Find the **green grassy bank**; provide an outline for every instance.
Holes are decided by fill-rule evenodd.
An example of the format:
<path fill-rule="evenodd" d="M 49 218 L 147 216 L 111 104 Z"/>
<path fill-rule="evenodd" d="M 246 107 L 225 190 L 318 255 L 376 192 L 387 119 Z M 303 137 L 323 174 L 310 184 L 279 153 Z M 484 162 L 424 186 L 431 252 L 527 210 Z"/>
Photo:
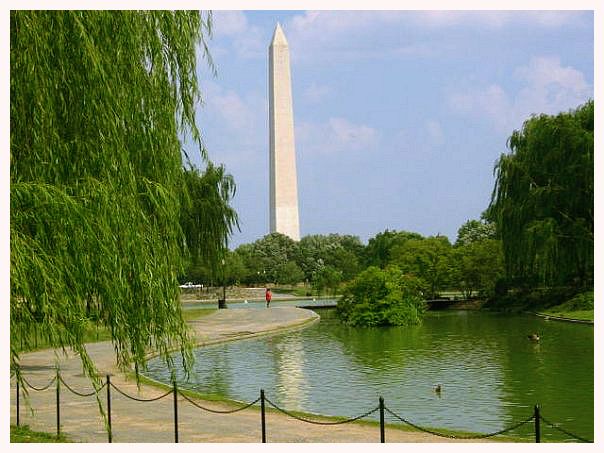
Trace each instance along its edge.
<path fill-rule="evenodd" d="M 593 291 L 578 294 L 574 297 L 564 303 L 547 308 L 539 311 L 541 313 L 558 317 L 573 319 L 594 321 L 594 295 Z"/>
<path fill-rule="evenodd" d="M 521 312 L 536 312 L 542 314 L 567 318 L 571 319 L 594 320 L 594 294 L 593 290 L 582 291 L 578 292 L 575 288 L 537 288 L 511 291 L 504 295 L 497 296 L 487 301 L 483 308 L 499 311 L 516 313 Z"/>
<path fill-rule="evenodd" d="M 26 425 L 17 427 L 16 425 L 10 425 L 10 443 L 67 443 L 72 441 L 68 437 L 62 434 L 59 436 L 52 434 L 43 432 L 33 431 Z"/>
<path fill-rule="evenodd" d="M 29 352 L 51 348 L 53 347 L 44 332 L 42 327 L 31 326 L 28 331 L 31 336 L 29 345 L 23 344 L 17 340 L 16 346 L 19 353 L 24 352 Z M 100 326 L 91 321 L 87 321 L 85 328 L 84 339 L 84 343 L 93 343 L 111 340 L 110 330 L 103 326 Z M 185 321 L 190 321 L 210 314 L 218 309 L 200 308 L 199 309 L 183 310 L 183 317 Z"/>

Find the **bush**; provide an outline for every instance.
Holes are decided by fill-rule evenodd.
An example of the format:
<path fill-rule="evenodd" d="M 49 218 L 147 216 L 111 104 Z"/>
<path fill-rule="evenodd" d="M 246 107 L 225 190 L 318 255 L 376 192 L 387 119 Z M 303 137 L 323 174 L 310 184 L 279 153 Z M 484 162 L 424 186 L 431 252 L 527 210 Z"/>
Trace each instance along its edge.
<path fill-rule="evenodd" d="M 571 299 L 556 308 L 567 311 L 592 310 L 594 309 L 594 295 L 593 291 L 588 291 L 576 295 Z"/>
<path fill-rule="evenodd" d="M 426 288 L 425 284 L 421 279 L 403 274 L 397 266 L 389 266 L 384 270 L 371 266 L 361 273 L 351 282 L 346 287 L 342 298 L 338 303 L 337 311 L 340 319 L 348 324 L 355 326 L 411 325 L 420 323 L 426 308 L 425 302 L 422 295 Z"/>
<path fill-rule="evenodd" d="M 589 292 L 585 292 L 577 294 L 576 289 L 571 287 L 554 287 L 550 288 L 534 288 L 530 289 L 526 288 L 509 290 L 505 295 L 501 295 L 489 300 L 487 304 L 488 308 L 498 310 L 515 312 L 518 311 L 535 311 L 546 310 L 554 307 L 568 311 L 593 309 L 593 291 Z"/>

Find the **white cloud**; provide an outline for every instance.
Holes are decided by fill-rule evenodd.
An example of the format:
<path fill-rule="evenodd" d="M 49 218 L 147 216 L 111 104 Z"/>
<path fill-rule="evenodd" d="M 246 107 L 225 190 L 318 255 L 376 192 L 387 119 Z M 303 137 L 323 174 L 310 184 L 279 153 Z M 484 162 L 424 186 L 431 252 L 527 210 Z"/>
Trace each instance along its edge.
<path fill-rule="evenodd" d="M 531 59 L 528 65 L 516 68 L 513 75 L 522 85 L 516 93 L 509 92 L 496 83 L 483 87 L 472 88 L 462 92 L 452 93 L 448 96 L 448 104 L 452 109 L 465 114 L 486 118 L 490 121 L 501 131 L 508 131 L 519 128 L 530 115 L 539 113 L 554 114 L 573 108 L 593 97 L 593 87 L 588 84 L 583 73 L 569 66 L 562 66 L 559 57 L 539 57 Z"/>
<path fill-rule="evenodd" d="M 351 123 L 345 119 L 341 118 L 330 118 L 329 125 L 337 140 L 337 142 L 352 149 L 360 149 L 365 147 L 374 143 L 377 133 L 375 129 L 365 125 L 356 125 Z"/>
<path fill-rule="evenodd" d="M 405 13 L 400 11 L 306 11 L 303 15 L 292 18 L 291 23 L 291 29 L 293 33 L 305 33 L 314 34 L 317 30 L 322 30 L 323 34 L 336 35 L 346 34 L 348 37 L 353 30 L 357 32 L 370 29 L 388 23 L 394 23 L 406 16 Z"/>
<path fill-rule="evenodd" d="M 409 56 L 421 56 L 441 54 L 443 40 L 447 43 L 448 29 L 455 27 L 465 29 L 470 27 L 493 30 L 519 25 L 544 28 L 553 28 L 584 20 L 585 14 L 580 11 L 346 11 L 308 11 L 295 15 L 283 24 L 292 52 L 293 61 L 301 60 L 378 58 L 383 57 L 393 58 Z M 263 29 L 249 22 L 244 11 L 214 11 L 214 35 L 218 44 L 211 45 L 213 55 L 218 56 L 227 54 L 249 59 L 265 58 L 272 30 Z M 443 30 L 446 36 L 441 33 L 429 37 L 424 33 L 433 34 L 437 30 Z M 380 42 L 379 46 L 374 45 L 377 38 Z"/>
<path fill-rule="evenodd" d="M 217 48 L 211 45 L 212 54 L 218 55 L 233 52 L 238 56 L 244 58 L 264 58 L 268 46 L 260 28 L 249 23 L 243 11 L 215 11 L 213 14 L 214 36 L 221 42 L 226 43 L 227 48 Z"/>
<path fill-rule="evenodd" d="M 538 57 L 531 60 L 528 66 L 520 67 L 515 70 L 515 76 L 519 79 L 527 82 L 530 86 L 540 88 L 553 86 L 557 86 L 563 89 L 579 93 L 587 93 L 590 89 L 583 74 L 579 71 L 569 66 L 565 68 L 561 66 L 560 58 L 556 57 Z"/>
<path fill-rule="evenodd" d="M 483 27 L 497 29 L 510 25 L 525 24 L 530 24 L 541 27 L 557 27 L 565 25 L 577 20 L 581 16 L 581 12 L 577 11 L 420 11 L 412 13 L 415 23 L 434 28 L 461 26 Z"/>
<path fill-rule="evenodd" d="M 559 58 L 542 58 L 533 58 L 528 66 L 519 68 L 515 72 L 516 77 L 527 84 L 519 93 L 515 102 L 515 108 L 519 114 L 542 113 L 555 113 L 575 107 L 593 96 L 593 88 L 586 81 L 583 73 L 571 67 L 562 67 Z"/>
<path fill-rule="evenodd" d="M 320 85 L 314 82 L 313 82 L 303 91 L 302 95 L 304 100 L 309 103 L 314 104 L 319 103 L 325 99 L 331 92 L 331 90 L 328 86 L 324 85 Z"/>
<path fill-rule="evenodd" d="M 425 124 L 426 133 L 428 141 L 431 145 L 435 145 L 437 146 L 441 145 L 445 143 L 443 131 L 441 126 L 439 122 L 435 120 L 428 120 Z"/>
<path fill-rule="evenodd" d="M 362 124 L 355 124 L 344 118 L 332 117 L 326 123 L 300 122 L 296 127 L 296 136 L 297 140 L 300 144 L 300 153 L 336 153 L 347 151 L 371 150 L 375 148 L 379 141 L 379 134 L 377 130 L 369 126 Z"/>
<path fill-rule="evenodd" d="M 225 163 L 236 166 L 238 160 L 257 158 L 259 153 L 265 146 L 268 134 L 267 127 L 267 101 L 265 95 L 254 91 L 243 93 L 230 89 L 225 89 L 213 81 L 203 81 L 202 90 L 205 96 L 205 102 L 203 108 L 198 110 L 198 123 L 205 132 L 204 138 L 211 156 L 213 152 L 218 152 Z M 220 150 L 216 147 L 219 142 Z"/>
<path fill-rule="evenodd" d="M 245 33 L 249 26 L 247 19 L 243 11 L 215 11 L 213 14 L 213 33 L 215 37 L 226 36 L 237 36 Z"/>
<path fill-rule="evenodd" d="M 463 92 L 453 93 L 448 96 L 448 104 L 454 110 L 469 115 L 473 115 L 482 118 L 486 117 L 500 130 L 505 130 L 509 129 L 511 120 L 514 115 L 513 108 L 511 101 L 501 86 L 494 83 L 483 88 L 476 88 Z"/>
<path fill-rule="evenodd" d="M 376 47 L 373 42 L 375 33 L 387 31 L 396 32 L 406 20 L 409 14 L 402 11 L 307 11 L 302 14 L 293 17 L 284 27 L 291 49 L 296 49 L 292 54 L 292 59 L 330 59 L 334 57 L 340 59 L 372 58 L 395 54 L 404 55 L 422 53 L 426 52 L 426 46 L 418 43 L 412 43 L 389 40 L 384 40 L 382 45 Z"/>
<path fill-rule="evenodd" d="M 306 11 L 289 19 L 284 28 L 291 47 L 294 51 L 292 57 L 296 59 L 305 59 L 334 58 L 343 59 L 412 56 L 423 56 L 443 53 L 442 46 L 450 41 L 449 29 L 454 28 L 466 31 L 468 28 L 494 30 L 517 26 L 541 28 L 554 28 L 585 20 L 585 13 L 580 11 Z M 374 45 L 379 38 L 380 46 Z"/>
<path fill-rule="evenodd" d="M 254 116 L 250 106 L 246 105 L 242 98 L 238 94 L 231 90 L 229 90 L 210 99 L 211 104 L 220 115 L 223 120 L 233 129 L 240 129 L 244 128 L 253 122 L 253 118 Z"/>

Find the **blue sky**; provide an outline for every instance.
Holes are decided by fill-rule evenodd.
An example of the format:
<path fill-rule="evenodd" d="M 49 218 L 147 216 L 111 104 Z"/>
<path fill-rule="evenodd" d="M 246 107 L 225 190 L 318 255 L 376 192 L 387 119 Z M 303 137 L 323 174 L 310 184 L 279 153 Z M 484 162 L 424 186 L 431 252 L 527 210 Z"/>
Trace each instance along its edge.
<path fill-rule="evenodd" d="M 204 105 L 198 109 L 197 117 L 211 161 L 224 164 L 238 185 L 234 205 L 240 216 L 241 231 L 231 236 L 230 247 L 251 242 L 268 233 L 268 129 L 267 78 L 268 46 L 277 20 L 281 23 L 290 46 L 301 235 L 338 233 L 357 235 L 364 242 L 385 228 L 418 232 L 424 235 L 445 234 L 454 242 L 458 228 L 468 219 L 477 219 L 488 205 L 494 182 L 493 167 L 500 154 L 506 152 L 506 138 L 533 113 L 553 114 L 574 108 L 594 96 L 594 21 L 592 12 L 550 11 L 214 11 L 214 35 L 208 44 L 218 72 L 215 78 L 203 62 L 198 68 Z"/>

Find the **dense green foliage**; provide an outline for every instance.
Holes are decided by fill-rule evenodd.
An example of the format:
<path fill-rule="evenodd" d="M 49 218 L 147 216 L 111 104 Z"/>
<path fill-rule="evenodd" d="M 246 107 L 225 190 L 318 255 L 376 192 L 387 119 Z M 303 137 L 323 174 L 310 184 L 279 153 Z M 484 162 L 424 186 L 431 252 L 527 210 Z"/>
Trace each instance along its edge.
<path fill-rule="evenodd" d="M 235 184 L 233 179 L 230 175 L 226 174 L 223 166 L 215 166 L 209 161 L 203 173 L 194 168 L 184 171 L 184 187 L 180 220 L 193 265 L 203 265 L 212 272 L 216 272 L 227 251 L 228 238 L 234 227 L 238 225 L 238 215 L 229 204 L 235 193 Z"/>
<path fill-rule="evenodd" d="M 298 242 L 280 233 L 271 233 L 250 244 L 243 244 L 233 251 L 227 252 L 225 262 L 225 283 L 229 285 L 236 284 L 258 285 L 275 284 L 294 284 L 307 281 L 317 292 L 329 291 L 333 293 L 338 287 L 340 282 L 349 280 L 359 272 L 364 247 L 358 237 L 334 234 L 305 236 Z M 200 282 L 206 284 L 221 284 L 222 280 L 211 274 L 208 266 L 192 264 L 182 280 Z"/>
<path fill-rule="evenodd" d="M 443 291 L 461 291 L 465 297 L 480 295 L 487 297 L 493 294 L 496 283 L 502 276 L 502 257 L 500 241 L 492 238 L 493 226 L 477 221 L 468 221 L 460 230 L 460 238 L 453 247 L 445 236 L 424 237 L 417 233 L 390 231 L 379 233 L 364 246 L 357 237 L 337 234 L 304 236 L 298 243 L 279 233 L 272 233 L 250 244 L 244 244 L 226 254 L 225 267 L 225 281 L 226 285 L 241 284 L 254 285 L 279 284 L 294 285 L 304 282 L 308 284 L 302 295 L 336 294 L 365 267 L 363 263 L 380 261 L 382 269 L 394 263 L 405 273 L 421 280 L 426 285 L 425 298 L 436 298 Z M 221 278 L 212 275 L 209 268 L 198 265 L 191 267 L 185 277 L 186 281 L 196 281 L 209 285 L 222 283 Z"/>
<path fill-rule="evenodd" d="M 514 131 L 509 140 L 510 154 L 502 155 L 496 165 L 496 182 L 487 216 L 496 224 L 502 241 L 508 277 L 525 284 L 570 285 L 577 287 L 586 287 L 593 285 L 594 215 L 594 103 L 591 101 L 573 111 L 552 116 L 544 115 L 535 116 L 526 121 L 521 131 Z"/>
<path fill-rule="evenodd" d="M 452 270 L 450 275 L 452 284 L 467 298 L 477 293 L 487 297 L 495 295 L 496 285 L 504 275 L 503 264 L 503 254 L 501 248 L 501 241 L 493 239 L 478 240 L 462 245 L 456 245 L 453 250 L 451 257 L 453 263 Z"/>
<path fill-rule="evenodd" d="M 332 295 L 336 294 L 343 279 L 343 273 L 331 265 L 327 265 L 322 267 L 313 273 L 312 282 L 312 288 L 319 295 L 325 292 Z"/>
<path fill-rule="evenodd" d="M 283 270 L 287 263 L 294 261 L 297 251 L 297 246 L 296 242 L 287 236 L 279 233 L 272 233 L 260 239 L 253 244 L 253 261 L 247 261 L 253 273 L 255 269 L 257 276 L 261 275 L 268 281 L 281 283 L 287 277 L 283 274 Z"/>
<path fill-rule="evenodd" d="M 566 311 L 583 310 L 594 310 L 594 291 L 587 291 L 578 294 L 563 304 L 556 307 Z"/>
<path fill-rule="evenodd" d="M 390 262 L 399 266 L 404 273 L 415 276 L 422 279 L 428 286 L 427 296 L 433 298 L 437 296 L 440 291 L 450 285 L 451 267 L 451 245 L 448 239 L 443 236 L 432 237 L 417 239 L 410 239 L 405 241 L 401 244 L 397 244 L 393 246 L 390 252 L 391 257 Z"/>
<path fill-rule="evenodd" d="M 179 306 L 178 279 L 189 256 L 217 257 L 225 249 L 225 238 L 236 219 L 228 206 L 233 186 L 221 168 L 209 165 L 205 177 L 192 170 L 184 172 L 180 137 L 187 136 L 197 142 L 204 157 L 195 117 L 195 105 L 200 99 L 196 71 L 196 50 L 210 32 L 210 18 L 198 12 L 140 11 L 12 11 L 10 17 L 10 184 L 11 365 L 18 365 L 19 357 L 15 344 L 32 339 L 27 329 L 40 328 L 55 347 L 71 347 L 81 356 L 86 372 L 95 371 L 83 345 L 90 320 L 109 328 L 119 363 L 142 365 L 148 348 L 156 349 L 167 361 L 170 349 L 179 348 L 187 360 L 190 356 L 190 339 Z M 192 217 L 185 210 L 200 210 Z"/>
<path fill-rule="evenodd" d="M 302 238 L 298 245 L 298 251 L 296 257 L 298 263 L 305 275 L 306 280 L 312 281 L 317 274 L 321 272 L 325 266 L 329 266 L 334 269 L 342 273 L 342 279 L 348 280 L 358 273 L 360 269 L 359 263 L 363 250 L 363 246 L 358 237 L 347 235 L 331 234 L 329 235 L 309 235 Z"/>
<path fill-rule="evenodd" d="M 578 294 L 569 300 L 561 304 L 553 306 L 541 311 L 543 313 L 555 316 L 568 318 L 589 320 L 594 321 L 594 291 L 587 291 Z"/>
<path fill-rule="evenodd" d="M 347 285 L 343 296 L 338 303 L 337 312 L 341 319 L 348 324 L 356 326 L 410 325 L 420 323 L 425 309 L 425 304 L 422 292 L 424 288 L 420 279 L 404 274 L 397 266 L 389 266 L 383 270 L 371 265 Z"/>
<path fill-rule="evenodd" d="M 404 231 L 390 231 L 387 229 L 383 232 L 378 234 L 369 240 L 363 254 L 365 266 L 375 266 L 383 268 L 391 261 L 391 251 L 395 245 L 401 245 L 408 240 L 413 239 L 422 239 L 421 234 Z"/>
<path fill-rule="evenodd" d="M 459 228 L 457 234 L 457 239 L 455 243 L 456 246 L 463 246 L 483 240 L 496 238 L 496 228 L 495 224 L 483 221 L 475 220 L 469 220 Z"/>

